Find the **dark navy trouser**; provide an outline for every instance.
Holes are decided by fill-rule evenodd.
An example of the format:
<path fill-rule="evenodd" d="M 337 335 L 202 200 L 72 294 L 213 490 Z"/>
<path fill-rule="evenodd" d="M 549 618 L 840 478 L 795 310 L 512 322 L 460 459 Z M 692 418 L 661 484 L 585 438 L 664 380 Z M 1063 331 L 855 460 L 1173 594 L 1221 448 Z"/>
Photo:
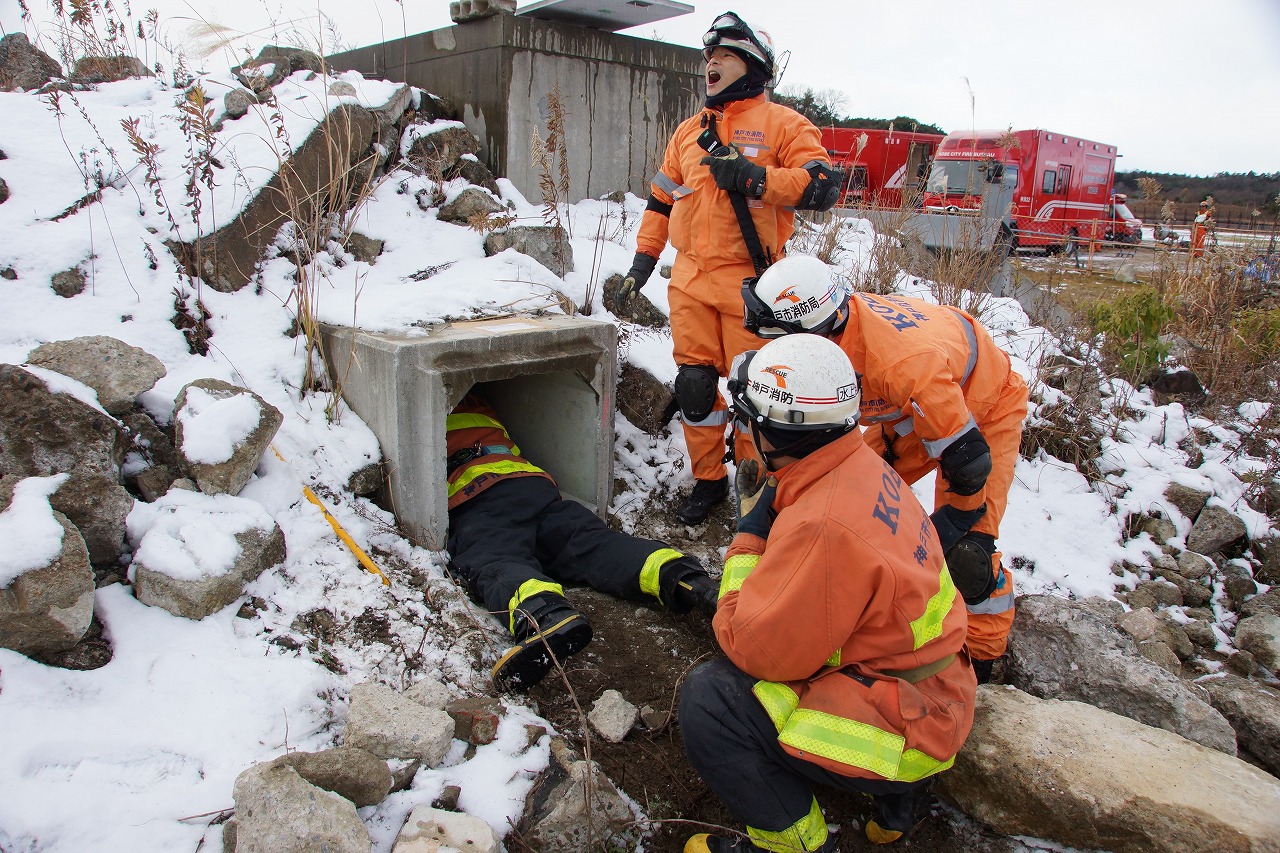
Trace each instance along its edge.
<path fill-rule="evenodd" d="M 898 782 L 843 776 L 788 754 L 777 740 L 778 729 L 751 690 L 758 679 L 747 674 L 723 657 L 701 665 L 688 674 L 681 687 L 679 721 L 688 760 L 738 821 L 753 828 L 781 833 L 807 816 L 813 803 L 813 783 L 869 794 L 901 794 L 927 782 Z"/>
<path fill-rule="evenodd" d="M 453 572 L 466 584 L 481 603 L 508 627 L 510 601 L 522 584 L 530 580 L 583 585 L 623 599 L 640 600 L 646 597 L 640 591 L 639 574 L 649 556 L 667 545 L 612 530 L 600 518 L 580 504 L 561 497 L 556 486 L 544 477 L 517 477 L 498 482 L 449 512 L 450 531 L 447 543 Z"/>

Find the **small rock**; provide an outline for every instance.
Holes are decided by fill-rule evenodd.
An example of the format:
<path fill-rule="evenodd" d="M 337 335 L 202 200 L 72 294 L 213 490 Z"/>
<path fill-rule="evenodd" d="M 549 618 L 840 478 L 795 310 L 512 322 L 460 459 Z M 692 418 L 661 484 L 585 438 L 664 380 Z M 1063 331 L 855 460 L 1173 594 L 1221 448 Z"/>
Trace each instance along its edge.
<path fill-rule="evenodd" d="M 441 682 L 431 677 L 427 677 L 416 683 L 404 692 L 405 696 L 426 707 L 443 711 L 452 699 L 449 689 Z"/>
<path fill-rule="evenodd" d="M 1161 641 L 1153 640 L 1138 642 L 1138 648 L 1141 655 L 1174 675 L 1181 675 L 1181 662 L 1170 647 Z"/>
<path fill-rule="evenodd" d="M 1177 558 L 1178 571 L 1186 577 L 1192 580 L 1199 580 L 1209 575 L 1214 567 L 1213 563 L 1205 557 L 1191 551 L 1183 551 Z"/>
<path fill-rule="evenodd" d="M 1208 492 L 1175 482 L 1169 484 L 1164 493 L 1165 498 L 1187 518 L 1194 521 L 1205 506 L 1212 495 Z"/>
<path fill-rule="evenodd" d="M 356 260 L 360 262 L 372 264 L 382 253 L 385 245 L 384 241 L 368 237 L 357 232 L 353 232 L 348 238 L 346 247 Z"/>
<path fill-rule="evenodd" d="M 441 792 L 432 802 L 431 807 L 446 811 L 458 811 L 458 804 L 462 788 L 456 785 L 446 785 Z"/>
<path fill-rule="evenodd" d="M 1245 677 L 1251 676 L 1257 671 L 1258 667 L 1255 657 L 1249 651 L 1237 650 L 1227 657 L 1226 666 L 1229 671 L 1237 675 Z"/>
<path fill-rule="evenodd" d="M 388 761 L 392 775 L 391 793 L 407 790 L 410 788 L 416 775 L 423 763 L 418 760 L 393 759 Z"/>
<path fill-rule="evenodd" d="M 1167 581 L 1160 580 L 1140 581 L 1134 593 L 1149 593 L 1156 603 L 1157 607 L 1165 607 L 1183 604 L 1182 596 L 1177 586 Z M 1153 610 L 1158 609 L 1153 606 Z"/>
<path fill-rule="evenodd" d="M 1208 622 L 1197 620 L 1193 620 L 1181 626 L 1185 634 L 1194 645 L 1206 650 L 1214 650 L 1219 640 Z"/>
<path fill-rule="evenodd" d="M 646 705 L 640 710 L 640 718 L 642 722 L 649 730 L 654 731 L 662 729 L 669 723 L 671 715 L 665 711 L 660 711 Z"/>
<path fill-rule="evenodd" d="M 346 81 L 339 80 L 335 80 L 328 86 L 328 94 L 332 97 L 356 97 L 358 93 L 354 85 Z"/>
<path fill-rule="evenodd" d="M 56 294 L 65 298 L 72 298 L 83 292 L 87 285 L 87 280 L 85 275 L 78 267 L 53 274 L 51 281 L 52 288 Z"/>
<path fill-rule="evenodd" d="M 1232 609 L 1238 612 L 1246 600 L 1259 591 L 1248 566 L 1237 560 L 1233 560 L 1225 563 L 1222 567 L 1223 583 Z"/>
<path fill-rule="evenodd" d="M 386 763 L 364 750 L 347 746 L 340 747 L 315 753 L 298 752 L 286 753 L 273 760 L 271 765 L 285 765 L 293 767 L 301 777 L 311 784 L 346 798 L 358 808 L 379 804 L 389 793 L 393 783 L 392 774 Z"/>
<path fill-rule="evenodd" d="M 1177 536 L 1177 530 L 1175 525 L 1167 519 L 1162 517 L 1152 517 L 1142 523 L 1140 530 L 1147 533 L 1156 544 L 1162 544 Z"/>
<path fill-rule="evenodd" d="M 225 118 L 233 120 L 243 117 L 251 107 L 258 103 L 257 98 L 250 90 L 238 88 L 232 88 L 224 95 L 223 102 Z"/>
<path fill-rule="evenodd" d="M 1269 613 L 1280 617 L 1280 586 L 1273 586 L 1269 590 L 1251 598 L 1244 603 L 1240 609 L 1240 614 L 1245 617 Z"/>
<path fill-rule="evenodd" d="M 380 758 L 418 758 L 431 768 L 437 766 L 448 751 L 453 736 L 454 722 L 444 711 L 425 707 L 389 688 L 375 683 L 361 683 L 351 689 L 347 729 L 344 738 L 345 745 L 361 747 Z"/>
<path fill-rule="evenodd" d="M 488 216 L 502 211 L 504 207 L 487 192 L 481 189 L 470 187 L 461 192 L 452 201 L 440 208 L 436 218 L 440 221 L 466 226 L 477 216 Z"/>
<path fill-rule="evenodd" d="M 588 719 L 594 729 L 606 740 L 613 743 L 619 743 L 623 741 L 637 722 L 639 715 L 638 709 L 626 700 L 618 690 L 608 689 L 597 699 L 588 715 Z"/>
<path fill-rule="evenodd" d="M 1239 649 L 1250 652 L 1260 664 L 1275 672 L 1280 661 L 1280 617 L 1270 614 L 1262 614 L 1243 619 L 1236 625 L 1235 636 L 1236 645 Z"/>
<path fill-rule="evenodd" d="M 1244 522 L 1223 507 L 1215 506 L 1207 506 L 1199 515 L 1187 539 L 1187 549 L 1200 554 L 1211 554 L 1215 552 L 1238 553 L 1241 545 L 1246 540 L 1247 532 Z"/>
<path fill-rule="evenodd" d="M 467 853 L 497 853 L 501 848 L 500 840 L 486 822 L 477 817 L 463 813 L 436 809 L 429 806 L 419 805 L 414 808 L 396 840 L 392 853 L 434 853 L 445 850 L 467 851 Z"/>

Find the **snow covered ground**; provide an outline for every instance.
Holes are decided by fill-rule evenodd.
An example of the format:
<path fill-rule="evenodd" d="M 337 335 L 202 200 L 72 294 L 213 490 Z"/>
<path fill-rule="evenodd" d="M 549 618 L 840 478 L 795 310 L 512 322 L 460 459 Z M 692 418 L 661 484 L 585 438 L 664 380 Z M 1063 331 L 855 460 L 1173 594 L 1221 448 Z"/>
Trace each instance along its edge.
<path fill-rule="evenodd" d="M 419 549 L 396 534 L 391 516 L 343 489 L 350 475 L 377 455 L 376 439 L 352 411 L 328 420 L 324 394 L 302 394 L 306 353 L 290 333 L 296 303 L 292 263 L 283 257 L 265 262 L 258 282 L 232 295 L 200 289 L 213 332 L 208 355 L 193 355 L 172 321 L 175 289 L 185 286 L 163 239 L 205 233 L 226 222 L 269 176 L 279 151 L 272 118 L 259 106 L 218 135 L 216 182 L 193 219 L 183 205 L 187 146 L 175 106 L 182 93 L 154 80 L 130 80 L 61 98 L 60 114 L 35 94 L 0 94 L 0 172 L 13 194 L 0 208 L 0 267 L 17 275 L 0 279 L 0 363 L 21 364 L 41 342 L 107 334 L 144 349 L 163 361 L 169 373 L 140 400 L 157 422 L 168 423 L 179 389 L 196 378 L 213 377 L 249 387 L 286 415 L 275 446 L 240 497 L 257 504 L 285 531 L 289 556 L 248 589 L 262 607 L 231 607 L 196 623 L 141 604 L 118 583 L 98 590 L 96 610 L 114 651 L 111 663 L 94 671 L 61 671 L 0 649 L 0 847 L 5 853 L 218 850 L 221 828 L 209 821 L 231 805 L 231 783 L 243 768 L 290 750 L 317 750 L 340 740 L 350 685 L 373 678 L 401 688 L 426 674 L 444 678 L 458 695 L 487 689 L 487 668 L 505 643 L 496 622 L 451 592 L 440 554 Z M 1171 480 L 1211 489 L 1260 536 L 1269 522 L 1243 504 L 1243 476 L 1266 463 L 1231 450 L 1269 403 L 1244 406 L 1235 425 L 1215 425 L 1114 382 L 1105 400 L 1134 412 L 1104 442 L 1105 485 L 1093 486 L 1074 468 L 1049 456 L 1020 460 L 1000 543 L 1020 591 L 1103 597 L 1137 579 L 1111 573 L 1121 559 L 1142 563 L 1157 546 L 1145 537 L 1122 545 L 1124 516 L 1167 506 L 1161 493 Z M 375 264 L 361 263 L 334 245 L 318 259 L 320 319 L 375 329 L 411 329 L 442 320 L 525 311 L 560 311 L 557 290 L 594 316 L 608 316 L 600 297 L 604 278 L 627 270 L 644 201 L 629 195 L 623 204 L 584 200 L 567 210 L 577 268 L 563 279 L 513 250 L 486 259 L 478 232 L 438 221 L 414 202 L 418 191 L 436 189 L 425 176 L 396 172 L 380 185 L 360 214 L 356 230 L 386 243 Z M 502 833 L 519 817 L 526 791 L 547 760 L 547 740 L 526 754 L 523 723 L 538 721 L 530 710 L 508 714 L 498 740 L 467 759 L 459 742 L 442 768 L 420 771 L 411 789 L 363 812 L 379 851 L 386 851 L 411 805 L 432 800 L 447 783 L 463 785 L 463 806 Z M 623 522 L 650 493 L 687 485 L 688 471 L 669 464 L 683 449 L 680 437 L 650 439 L 620 419 L 619 434 L 644 452 L 619 441 L 618 475 L 626 485 L 614 502 Z M 43 484 L 35 482 L 0 520 L 0 583 L 31 566 L 57 543 Z M 983 318 L 1035 390 L 1036 364 L 1057 345 L 1010 300 L 993 300 Z M 324 607 L 342 624 L 377 615 L 389 640 L 328 645 L 321 654 L 279 640 L 296 635 L 295 620 Z M 297 145 L 333 101 L 326 82 L 296 75 L 276 90 L 289 138 Z M 304 484 L 319 492 L 358 544 L 392 564 L 390 588 L 364 570 L 301 491 Z M 158 149 L 160 188 L 175 217 L 164 216 L 123 134 L 121 121 L 133 118 Z M 663 378 L 675 377 L 668 335 L 633 332 L 625 355 Z M 848 228 L 839 262 L 845 271 L 869 261 L 870 230 Z M 50 276 L 77 265 L 88 275 L 87 290 L 69 300 L 52 292 Z M 1193 471 L 1178 443 L 1195 428 L 1218 436 Z M 390 94 L 390 85 L 345 74 L 362 104 L 377 106 Z M 499 181 L 522 222 L 540 223 L 539 207 Z M 479 667 L 448 625 L 478 633 L 486 650 Z M 655 275 L 644 294 L 665 307 L 664 280 Z M 101 183 L 102 199 L 57 218 Z M 446 268 L 421 282 L 412 274 L 429 266 Z M 916 491 L 929 506 L 932 483 L 921 482 Z M 441 187 L 449 199 L 465 187 L 456 181 Z M 211 94 L 226 79 L 208 79 Z"/>

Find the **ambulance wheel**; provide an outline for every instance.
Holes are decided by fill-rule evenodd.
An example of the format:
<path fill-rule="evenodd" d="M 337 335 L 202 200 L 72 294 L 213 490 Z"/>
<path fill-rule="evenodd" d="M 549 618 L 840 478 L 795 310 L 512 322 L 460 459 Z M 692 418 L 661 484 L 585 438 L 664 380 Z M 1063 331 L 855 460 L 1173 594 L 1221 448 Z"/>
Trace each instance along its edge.
<path fill-rule="evenodd" d="M 1066 242 L 1063 247 L 1062 251 L 1064 255 L 1071 256 L 1075 256 L 1078 252 L 1079 248 L 1078 239 L 1078 232 L 1073 227 L 1068 234 Z"/>

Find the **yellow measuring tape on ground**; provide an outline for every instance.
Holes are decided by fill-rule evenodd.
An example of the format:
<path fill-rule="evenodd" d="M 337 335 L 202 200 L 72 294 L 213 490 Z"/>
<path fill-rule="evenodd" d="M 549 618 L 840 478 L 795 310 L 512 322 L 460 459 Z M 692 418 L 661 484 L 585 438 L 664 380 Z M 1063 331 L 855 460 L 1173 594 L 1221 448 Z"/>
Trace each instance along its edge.
<path fill-rule="evenodd" d="M 303 493 L 307 500 L 316 506 L 331 526 L 339 538 L 349 549 L 365 569 L 379 577 L 384 585 L 390 586 L 390 582 L 387 577 L 347 532 L 310 487 L 303 485 Z M 282 462 L 289 464 L 273 444 L 271 449 Z"/>

